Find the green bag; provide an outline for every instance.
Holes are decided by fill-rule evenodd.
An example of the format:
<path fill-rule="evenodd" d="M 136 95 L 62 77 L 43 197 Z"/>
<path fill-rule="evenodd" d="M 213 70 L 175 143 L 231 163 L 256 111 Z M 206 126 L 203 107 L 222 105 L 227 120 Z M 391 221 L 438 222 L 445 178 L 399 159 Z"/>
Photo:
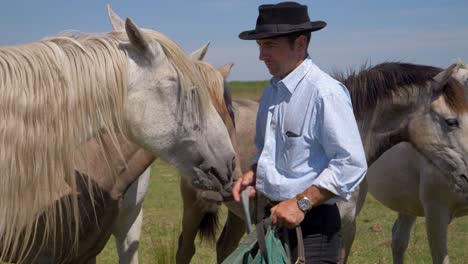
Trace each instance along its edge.
<path fill-rule="evenodd" d="M 234 252 L 225 259 L 222 263 L 225 264 L 265 264 L 269 263 L 272 264 L 290 263 L 285 250 L 279 237 L 278 231 L 271 229 L 271 219 L 268 218 L 257 224 L 256 230 L 250 233 L 242 239 L 239 245 Z"/>
<path fill-rule="evenodd" d="M 222 263 L 227 264 L 276 264 L 291 263 L 290 258 L 290 254 L 285 249 L 280 238 L 277 230 L 272 229 L 271 218 L 266 218 L 256 225 L 256 229 L 252 230 L 251 220 L 249 206 L 249 187 L 241 193 L 241 198 L 244 211 L 245 214 L 247 235 L 241 241 L 235 251 L 228 256 Z M 304 246 L 302 238 L 302 232 L 300 227 L 296 227 L 296 231 L 298 240 L 298 258 L 295 263 L 300 264 L 305 263 L 304 250 Z M 287 235 L 285 245 L 289 244 Z"/>

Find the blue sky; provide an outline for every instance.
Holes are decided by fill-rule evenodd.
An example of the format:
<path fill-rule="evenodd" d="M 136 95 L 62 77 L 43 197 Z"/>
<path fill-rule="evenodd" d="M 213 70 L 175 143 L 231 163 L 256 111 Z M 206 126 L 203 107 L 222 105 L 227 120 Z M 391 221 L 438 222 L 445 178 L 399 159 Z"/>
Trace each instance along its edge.
<path fill-rule="evenodd" d="M 254 29 L 259 5 L 263 3 L 277 3 L 278 1 L 226 0 L 200 0 L 192 1 L 172 0 L 166 1 L 152 0 L 112 1 L 88 0 L 74 1 L 52 0 L 30 1 L 16 0 L 14 1 L 3 1 L 0 10 L 0 45 L 13 45 L 32 42 L 68 30 L 77 30 L 85 33 L 110 31 L 111 27 L 107 17 L 106 4 L 110 3 L 114 10 L 123 18 L 130 17 L 140 26 L 162 32 L 178 43 L 188 52 L 196 50 L 209 40 L 211 44 L 205 60 L 218 67 L 230 62 L 235 63 L 229 80 L 263 80 L 271 78 L 265 67 L 258 59 L 258 49 L 255 41 L 243 41 L 237 38 L 240 31 Z M 309 51 L 314 61 L 324 70 L 345 70 L 359 66 L 367 61 L 375 64 L 385 61 L 400 61 L 446 67 L 458 58 L 468 62 L 468 0 L 345 0 L 317 0 L 315 1 L 297 1 L 309 5 L 309 14 L 312 20 L 323 20 L 328 23 L 327 27 L 313 34 Z"/>

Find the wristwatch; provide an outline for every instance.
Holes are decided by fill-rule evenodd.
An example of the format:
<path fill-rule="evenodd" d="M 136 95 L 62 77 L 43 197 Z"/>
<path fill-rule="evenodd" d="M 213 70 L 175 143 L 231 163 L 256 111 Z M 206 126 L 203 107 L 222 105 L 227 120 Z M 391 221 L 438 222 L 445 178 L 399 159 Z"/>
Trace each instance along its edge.
<path fill-rule="evenodd" d="M 304 214 L 311 210 L 313 206 L 312 202 L 304 195 L 303 194 L 299 194 L 296 196 L 297 204 L 300 210 L 304 212 Z"/>

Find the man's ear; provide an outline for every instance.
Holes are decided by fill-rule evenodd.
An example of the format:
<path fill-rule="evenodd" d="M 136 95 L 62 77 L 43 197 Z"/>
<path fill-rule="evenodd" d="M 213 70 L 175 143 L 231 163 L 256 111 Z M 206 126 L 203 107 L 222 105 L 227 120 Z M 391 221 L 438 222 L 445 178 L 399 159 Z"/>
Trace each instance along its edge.
<path fill-rule="evenodd" d="M 297 51 L 301 51 L 305 50 L 306 54 L 307 52 L 307 39 L 305 35 L 300 35 L 295 41 L 295 45 L 297 49 Z"/>

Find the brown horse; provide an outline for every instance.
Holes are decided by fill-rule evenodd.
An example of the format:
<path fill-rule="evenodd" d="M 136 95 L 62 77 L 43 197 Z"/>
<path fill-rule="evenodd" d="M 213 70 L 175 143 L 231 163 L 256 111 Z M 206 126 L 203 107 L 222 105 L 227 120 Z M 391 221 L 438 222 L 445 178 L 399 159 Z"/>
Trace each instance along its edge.
<path fill-rule="evenodd" d="M 217 225 L 217 210 L 213 203 L 207 203 L 207 201 L 198 199 L 198 195 L 199 191 L 195 190 L 186 180 L 180 180 L 180 186 L 183 202 L 183 213 L 182 230 L 180 235 L 176 259 L 176 263 L 189 263 L 195 252 L 195 239 L 199 230 L 202 239 L 206 238 L 213 241 L 215 237 L 215 228 Z M 244 173 L 250 166 L 251 161 L 256 151 L 255 145 L 253 143 L 253 136 L 255 132 L 255 122 L 258 109 L 258 103 L 252 100 L 234 99 L 233 106 L 236 126 L 235 129 L 236 146 L 238 152 L 237 165 Z M 227 226 L 234 228 L 240 228 L 238 232 L 234 231 L 229 234 L 233 236 L 226 239 L 226 243 L 232 243 L 232 247 L 235 247 L 245 231 L 243 220 L 240 220 L 238 225 L 227 224 Z M 228 221 L 234 221 L 238 219 L 232 211 L 235 210 L 238 216 L 243 214 L 242 208 L 232 201 L 225 203 L 229 210 L 228 214 L 233 216 L 228 218 Z"/>

